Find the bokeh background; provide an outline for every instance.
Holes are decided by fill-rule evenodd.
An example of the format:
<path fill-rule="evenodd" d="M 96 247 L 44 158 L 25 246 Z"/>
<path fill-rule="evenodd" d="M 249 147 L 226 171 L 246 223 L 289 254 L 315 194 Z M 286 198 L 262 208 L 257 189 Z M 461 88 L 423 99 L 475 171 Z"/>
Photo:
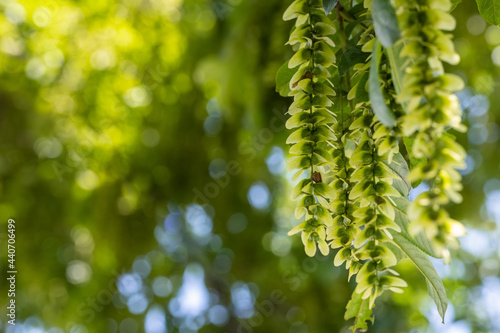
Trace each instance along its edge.
<path fill-rule="evenodd" d="M 0 0 L 0 222 L 2 282 L 0 331 L 9 333 L 178 332 L 282 332 L 301 333 L 344 332 L 347 326 L 342 317 L 353 288 L 344 269 L 333 267 L 333 256 L 306 258 L 299 237 L 289 238 L 285 233 L 296 224 L 288 194 L 291 187 L 290 176 L 285 170 L 286 147 L 283 115 L 290 101 L 274 93 L 274 76 L 279 67 L 293 52 L 285 45 L 292 23 L 280 20 L 289 0 L 134 0 L 112 1 L 26 0 L 22 1 Z M 421 276 L 407 261 L 397 267 L 409 284 L 402 295 L 385 293 L 376 306 L 373 332 L 500 333 L 500 255 L 498 226 L 500 222 L 500 84 L 500 28 L 487 25 L 478 14 L 474 1 L 466 0 L 453 11 L 458 23 L 454 38 L 462 62 L 449 70 L 463 76 L 467 87 L 459 93 L 469 133 L 456 135 L 468 151 L 463 204 L 450 207 L 454 217 L 465 222 L 469 230 L 449 267 L 433 260 L 445 283 L 450 302 L 444 326 L 441 322 Z M 17 326 L 6 325 L 6 219 L 15 218 L 17 227 Z"/>

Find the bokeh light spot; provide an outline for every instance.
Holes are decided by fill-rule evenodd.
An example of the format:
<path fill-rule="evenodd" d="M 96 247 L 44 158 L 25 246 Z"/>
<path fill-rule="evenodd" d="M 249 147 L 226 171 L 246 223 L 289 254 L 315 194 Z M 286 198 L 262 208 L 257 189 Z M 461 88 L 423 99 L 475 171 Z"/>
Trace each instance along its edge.
<path fill-rule="evenodd" d="M 140 314 L 144 312 L 147 308 L 148 304 L 148 301 L 142 293 L 138 293 L 133 295 L 129 298 L 127 302 L 127 306 L 131 314 Z"/>
<path fill-rule="evenodd" d="M 77 183 L 82 189 L 91 191 L 92 190 L 96 188 L 99 184 L 99 180 L 97 176 L 93 171 L 89 170 L 85 170 L 80 172 L 79 172 L 76 177 Z"/>
<path fill-rule="evenodd" d="M 145 318 L 144 328 L 146 333 L 167 333 L 166 318 L 165 313 L 162 307 L 158 306 L 154 306 L 149 309 Z"/>
<path fill-rule="evenodd" d="M 149 147 L 153 147 L 157 146 L 160 140 L 160 136 L 159 132 L 155 129 L 151 128 L 148 128 L 143 131 L 142 136 L 142 141 L 145 146 Z"/>
<path fill-rule="evenodd" d="M 212 160 L 209 166 L 209 173 L 212 178 L 219 178 L 224 177 L 227 173 L 227 166 L 226 161 L 220 158 L 219 158 Z"/>
<path fill-rule="evenodd" d="M 23 6 L 17 3 L 11 3 L 6 6 L 5 11 L 6 12 L 4 12 L 7 19 L 11 22 L 15 24 L 18 24 L 24 22 L 26 18 L 26 11 Z"/>
<path fill-rule="evenodd" d="M 90 267 L 87 263 L 80 260 L 74 260 L 69 262 L 66 269 L 66 276 L 69 282 L 76 285 L 85 283 L 89 281 L 92 275 L 92 271 Z"/>
<path fill-rule="evenodd" d="M 247 226 L 248 222 L 248 220 L 246 216 L 242 213 L 234 213 L 229 219 L 227 223 L 227 228 L 230 233 L 236 234 L 241 232 L 244 231 Z"/>
<path fill-rule="evenodd" d="M 475 35 L 479 35 L 483 33 L 486 28 L 486 23 L 483 18 L 479 15 L 472 15 L 467 21 L 467 28 L 470 34 Z"/>
<path fill-rule="evenodd" d="M 265 210 L 270 206 L 272 198 L 267 185 L 261 182 L 255 182 L 251 187 L 248 192 L 248 199 L 250 204 L 255 208 L 261 210 Z"/>
<path fill-rule="evenodd" d="M 234 305 L 235 313 L 239 318 L 249 318 L 253 316 L 254 312 L 254 305 L 255 299 L 248 286 L 244 283 L 240 282 L 235 282 L 231 287 L 231 297 L 233 305 Z"/>
<path fill-rule="evenodd" d="M 170 295 L 172 291 L 172 284 L 170 280 L 166 277 L 162 276 L 159 276 L 154 279 L 152 286 L 153 291 L 156 296 L 161 297 L 166 297 Z"/>
<path fill-rule="evenodd" d="M 187 266 L 183 276 L 183 283 L 179 290 L 177 295 L 169 303 L 169 310 L 173 316 L 183 318 L 194 318 L 204 313 L 209 308 L 209 294 L 204 283 L 204 271 L 200 264 L 192 263 Z"/>
<path fill-rule="evenodd" d="M 224 306 L 220 305 L 216 305 L 212 307 L 211 307 L 208 313 L 208 317 L 211 323 L 217 326 L 222 326 L 228 322 L 229 318 L 229 314 L 227 310 Z"/>
<path fill-rule="evenodd" d="M 126 274 L 122 275 L 118 278 L 117 285 L 119 291 L 122 295 L 126 296 L 130 296 L 138 292 L 142 289 L 142 284 L 143 286 L 142 280 L 139 274 L 135 273 L 131 273 L 133 274 Z"/>
<path fill-rule="evenodd" d="M 150 104 L 152 98 L 150 93 L 148 89 L 142 85 L 130 89 L 125 93 L 123 97 L 126 104 L 131 107 L 134 108 L 146 106 Z"/>
<path fill-rule="evenodd" d="M 285 170 L 286 166 L 285 160 L 284 157 L 284 153 L 282 149 L 280 147 L 274 146 L 266 160 L 266 163 L 270 172 L 275 175 L 280 174 Z"/>

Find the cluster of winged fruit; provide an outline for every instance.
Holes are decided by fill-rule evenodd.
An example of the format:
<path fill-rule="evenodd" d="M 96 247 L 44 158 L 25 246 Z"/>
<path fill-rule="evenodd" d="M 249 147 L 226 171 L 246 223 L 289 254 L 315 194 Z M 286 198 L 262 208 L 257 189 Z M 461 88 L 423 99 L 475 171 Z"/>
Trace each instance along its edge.
<path fill-rule="evenodd" d="M 295 54 L 277 72 L 277 90 L 281 95 L 293 97 L 286 126 L 292 131 L 287 140 L 290 145 L 288 170 L 296 170 L 292 180 L 299 180 L 292 193 L 292 199 L 297 201 L 295 217 L 304 220 L 290 231 L 290 235 L 300 233 L 307 255 L 314 256 L 318 250 L 325 256 L 335 249 L 334 266 L 346 265 L 350 278 L 356 274 L 357 286 L 347 307 L 345 319 L 354 318 L 353 331 L 367 329 L 367 321 L 373 321 L 372 310 L 376 300 L 385 290 L 401 293 L 407 284 L 393 268 L 404 257 L 409 258 L 423 274 L 440 313 L 444 317 L 447 301 L 443 285 L 428 256 L 450 260 L 449 249 L 458 246 L 457 237 L 464 233 L 463 226 L 449 216 L 444 206 L 450 202 L 460 202 L 461 179 L 457 169 L 464 166 L 465 151 L 447 131 L 451 129 L 463 131 L 460 106 L 454 93 L 463 87 L 460 77 L 444 72 L 442 61 L 452 64 L 459 62 L 450 34 L 445 33 L 454 29 L 456 20 L 448 13 L 452 4 L 447 0 L 371 0 L 349 2 L 328 0 L 295 0 L 284 13 L 284 20 L 295 20 L 288 42 Z M 408 198 L 410 189 L 425 181 L 429 188 L 411 202 Z"/>

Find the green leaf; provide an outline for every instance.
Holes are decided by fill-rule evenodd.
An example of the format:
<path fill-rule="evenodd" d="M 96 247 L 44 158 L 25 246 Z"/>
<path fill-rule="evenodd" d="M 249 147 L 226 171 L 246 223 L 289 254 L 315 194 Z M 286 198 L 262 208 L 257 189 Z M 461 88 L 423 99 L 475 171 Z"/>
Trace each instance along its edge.
<path fill-rule="evenodd" d="M 338 0 L 323 0 L 323 6 L 325 14 L 326 15 L 328 15 L 333 9 L 337 4 L 338 2 Z"/>
<path fill-rule="evenodd" d="M 483 18 L 490 24 L 496 25 L 500 25 L 500 0 L 476 0 L 478 7 L 480 13 Z"/>
<path fill-rule="evenodd" d="M 361 51 L 362 45 L 357 45 L 350 48 L 345 51 L 342 55 L 339 61 L 338 66 L 338 71 L 340 76 L 346 75 L 346 72 L 356 64 L 365 62 L 369 55 L 370 54 Z"/>
<path fill-rule="evenodd" d="M 392 172 L 398 176 L 398 178 L 393 180 L 392 186 L 398 190 L 403 196 L 407 197 L 411 189 L 410 184 L 408 180 L 409 171 L 407 163 L 403 157 L 399 152 L 393 155 L 393 159 L 390 165 L 385 164 L 390 168 Z"/>
<path fill-rule="evenodd" d="M 349 328 L 354 332 L 359 329 L 362 331 L 366 331 L 368 328 L 367 322 L 371 321 L 373 324 L 372 311 L 369 307 L 369 299 L 362 299 L 362 293 L 357 293 L 355 289 L 350 300 L 347 305 L 346 310 L 344 317 L 346 321 L 350 319 L 354 317 L 354 324 Z"/>
<path fill-rule="evenodd" d="M 391 242 L 387 242 L 383 244 L 396 256 L 397 262 L 398 262 L 404 258 L 405 258 L 405 256 L 404 254 L 399 247 L 398 247 Z"/>
<path fill-rule="evenodd" d="M 362 18 L 363 14 L 367 12 L 367 10 L 364 6 L 364 2 L 362 1 L 361 1 L 357 4 L 356 4 L 349 9 L 348 12 L 351 18 Z M 344 10 L 347 7 L 349 6 L 344 6 Z"/>
<path fill-rule="evenodd" d="M 372 14 L 375 32 L 377 37 L 380 41 L 383 46 L 387 48 L 393 45 L 396 41 L 400 39 L 401 35 L 398 24 L 397 16 L 393 7 L 390 0 L 373 0 L 372 7 Z"/>
<path fill-rule="evenodd" d="M 451 0 L 452 5 L 450 11 L 448 12 L 452 12 L 458 5 L 459 4 L 463 1 L 461 0 Z"/>
<path fill-rule="evenodd" d="M 290 81 L 296 72 L 297 72 L 298 68 L 289 68 L 288 65 L 288 61 L 281 66 L 277 72 L 275 80 L 276 82 L 276 92 L 278 92 L 281 96 L 285 97 L 289 96 L 290 91 L 291 91 L 289 86 Z"/>
<path fill-rule="evenodd" d="M 417 247 L 400 234 L 391 230 L 394 242 L 402 251 L 423 275 L 426 280 L 429 295 L 431 296 L 436 304 L 438 311 L 442 318 L 443 324 L 445 314 L 448 304 L 448 302 L 445 289 L 440 277 L 426 254 L 425 254 Z"/>
<path fill-rule="evenodd" d="M 395 215 L 395 221 L 401 229 L 401 235 L 411 242 L 421 250 L 428 255 L 435 258 L 440 258 L 434 251 L 432 244 L 423 232 L 413 236 L 409 234 L 408 229 L 410 222 L 406 214 L 407 208 L 411 202 L 407 198 L 401 197 L 397 198 L 393 198 L 393 200 L 396 204 Z"/>
<path fill-rule="evenodd" d="M 407 58 L 400 56 L 402 47 L 404 46 L 403 43 L 398 43 L 394 45 L 385 49 L 387 57 L 388 58 L 391 70 L 391 74 L 394 86 L 397 94 L 399 95 L 402 90 L 402 84 L 406 66 Z M 406 112 L 406 106 L 404 103 L 403 105 L 402 105 Z"/>
<path fill-rule="evenodd" d="M 396 123 L 395 117 L 391 110 L 387 106 L 383 94 L 381 85 L 379 79 L 379 67 L 381 55 L 381 49 L 380 44 L 376 39 L 374 43 L 370 69 L 369 84 L 369 93 L 371 105 L 373 110 L 375 114 L 379 119 L 381 123 L 388 127 L 393 127 Z"/>
<path fill-rule="evenodd" d="M 368 81 L 369 77 L 369 73 L 364 73 L 362 77 L 361 77 L 357 86 L 356 93 L 356 97 L 357 101 L 361 102 L 368 101 L 369 99 L 369 95 L 366 89 L 366 84 Z"/>

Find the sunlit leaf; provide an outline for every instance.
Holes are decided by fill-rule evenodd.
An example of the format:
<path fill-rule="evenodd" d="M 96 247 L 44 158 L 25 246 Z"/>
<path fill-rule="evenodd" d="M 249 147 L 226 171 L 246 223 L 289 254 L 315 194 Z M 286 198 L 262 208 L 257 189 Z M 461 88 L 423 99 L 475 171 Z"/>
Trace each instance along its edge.
<path fill-rule="evenodd" d="M 354 317 L 354 324 L 349 328 L 355 333 L 358 329 L 365 332 L 368 328 L 368 322 L 373 322 L 372 311 L 369 307 L 369 303 L 368 299 L 363 299 L 361 293 L 354 291 L 352 294 L 351 299 L 347 305 L 345 314 L 343 319 L 348 320 Z"/>
<path fill-rule="evenodd" d="M 393 198 L 393 200 L 396 204 L 395 215 L 395 222 L 400 226 L 401 230 L 401 234 L 408 240 L 418 247 L 424 252 L 428 255 L 435 258 L 440 258 L 435 252 L 432 245 L 429 240 L 423 232 L 421 232 L 415 235 L 410 235 L 408 231 L 410 222 L 405 212 L 407 211 L 410 202 L 407 198 L 403 197 Z"/>
<path fill-rule="evenodd" d="M 411 187 L 408 179 L 409 171 L 408 165 L 403 157 L 400 153 L 396 153 L 393 157 L 391 164 L 387 165 L 390 169 L 390 171 L 398 177 L 393 180 L 392 186 L 398 190 L 403 196 L 408 196 L 411 189 Z"/>
<path fill-rule="evenodd" d="M 394 242 L 422 274 L 426 280 L 429 295 L 432 297 L 442 318 L 443 324 L 446 310 L 448 305 L 448 301 L 443 283 L 437 272 L 426 254 L 425 254 L 417 247 L 400 234 L 394 231 L 392 231 Z"/>

